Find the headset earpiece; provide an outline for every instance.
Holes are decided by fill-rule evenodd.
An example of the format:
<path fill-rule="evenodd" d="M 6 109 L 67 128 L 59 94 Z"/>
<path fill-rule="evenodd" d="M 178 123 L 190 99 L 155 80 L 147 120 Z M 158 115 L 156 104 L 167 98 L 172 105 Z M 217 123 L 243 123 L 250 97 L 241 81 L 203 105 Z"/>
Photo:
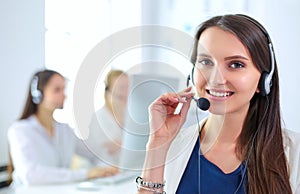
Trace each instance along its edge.
<path fill-rule="evenodd" d="M 191 72 L 192 73 L 188 75 L 187 80 L 186 86 L 189 87 L 189 83 L 191 80 L 193 85 L 194 83 L 194 76 L 193 78 L 194 71 L 194 67 L 193 67 Z"/>
<path fill-rule="evenodd" d="M 190 79 L 190 75 L 188 75 L 187 79 L 186 86 L 189 87 L 189 83 L 191 78 Z"/>
<path fill-rule="evenodd" d="M 265 28 L 258 22 L 252 18 L 246 15 L 241 14 L 237 14 L 237 15 L 246 19 L 259 28 L 261 31 L 265 36 L 266 37 L 269 49 L 270 57 L 270 68 L 271 68 L 270 72 L 263 72 L 261 75 L 261 77 L 259 85 L 261 92 L 260 90 L 260 94 L 263 96 L 267 96 L 270 93 L 272 84 L 272 79 L 275 67 L 275 57 L 272 43 L 269 35 Z"/>
<path fill-rule="evenodd" d="M 267 80 L 267 77 L 270 75 L 266 72 L 263 72 L 261 76 L 260 84 L 259 89 L 260 87 L 260 94 L 263 96 L 267 96 L 269 94 L 270 90 L 270 85 Z"/>
<path fill-rule="evenodd" d="M 274 58 L 275 58 L 273 50 L 272 44 L 269 37 L 268 38 L 269 44 L 269 48 L 271 64 L 271 70 L 268 74 L 268 72 L 263 72 L 261 76 L 260 84 L 261 94 L 262 96 L 266 96 L 270 93 L 272 84 L 272 79 L 275 67 L 275 63 Z"/>
<path fill-rule="evenodd" d="M 34 76 L 31 83 L 31 92 L 32 102 L 35 104 L 39 104 L 41 102 L 42 98 L 42 93 L 38 88 L 38 80 L 39 82 L 38 76 Z"/>

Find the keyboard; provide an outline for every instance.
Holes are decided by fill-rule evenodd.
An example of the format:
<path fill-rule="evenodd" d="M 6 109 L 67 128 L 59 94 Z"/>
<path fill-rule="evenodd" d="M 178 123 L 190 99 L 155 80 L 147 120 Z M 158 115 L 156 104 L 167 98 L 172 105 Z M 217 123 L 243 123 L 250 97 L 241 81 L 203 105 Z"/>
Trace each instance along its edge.
<path fill-rule="evenodd" d="M 97 184 L 109 185 L 110 184 L 115 184 L 130 180 L 134 181 L 136 177 L 140 175 L 140 172 L 134 171 L 122 171 L 117 174 L 112 176 L 99 178 L 94 179 L 91 181 Z"/>
<path fill-rule="evenodd" d="M 80 182 L 77 186 L 76 188 L 79 190 L 86 191 L 97 191 L 102 189 L 102 185 L 100 185 L 90 181 L 83 181 L 85 182 Z"/>

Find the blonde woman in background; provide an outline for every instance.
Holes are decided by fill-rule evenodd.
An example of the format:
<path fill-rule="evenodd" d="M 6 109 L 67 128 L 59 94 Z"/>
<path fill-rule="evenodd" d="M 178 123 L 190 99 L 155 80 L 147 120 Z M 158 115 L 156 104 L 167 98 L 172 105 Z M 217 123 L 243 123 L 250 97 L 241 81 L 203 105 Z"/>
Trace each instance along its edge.
<path fill-rule="evenodd" d="M 88 146 L 98 157 L 101 161 L 101 165 L 118 165 L 120 154 L 121 143 L 122 137 L 122 133 L 124 126 L 128 97 L 129 82 L 129 78 L 127 74 L 120 70 L 111 70 L 107 75 L 105 81 L 105 90 L 104 94 L 105 102 L 104 106 L 97 111 L 96 111 L 91 120 L 89 128 L 90 130 L 89 134 L 89 138 L 85 141 Z"/>

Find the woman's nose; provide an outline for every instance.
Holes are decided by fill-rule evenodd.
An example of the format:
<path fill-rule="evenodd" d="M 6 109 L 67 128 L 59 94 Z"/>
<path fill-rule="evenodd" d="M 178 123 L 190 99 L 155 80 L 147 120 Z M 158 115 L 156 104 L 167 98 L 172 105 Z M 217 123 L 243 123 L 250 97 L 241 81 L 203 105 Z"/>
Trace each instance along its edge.
<path fill-rule="evenodd" d="M 225 75 L 225 73 L 222 67 L 218 66 L 215 66 L 210 73 L 208 82 L 214 85 L 218 85 L 227 83 L 226 82 Z"/>

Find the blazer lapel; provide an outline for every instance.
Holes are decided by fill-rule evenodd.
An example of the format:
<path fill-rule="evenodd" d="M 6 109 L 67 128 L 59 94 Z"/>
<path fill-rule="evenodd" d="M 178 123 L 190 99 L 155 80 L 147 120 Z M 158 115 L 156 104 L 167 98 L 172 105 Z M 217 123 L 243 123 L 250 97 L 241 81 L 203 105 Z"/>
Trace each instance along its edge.
<path fill-rule="evenodd" d="M 168 152 L 165 169 L 165 178 L 166 182 L 165 191 L 168 193 L 175 193 L 180 182 L 182 176 L 184 172 L 190 157 L 193 149 L 196 143 L 199 136 L 199 132 L 198 127 L 202 128 L 203 123 L 205 123 L 206 119 L 204 119 L 198 124 L 200 125 L 193 125 L 187 128 L 181 129 L 181 130 L 173 142 Z"/>

